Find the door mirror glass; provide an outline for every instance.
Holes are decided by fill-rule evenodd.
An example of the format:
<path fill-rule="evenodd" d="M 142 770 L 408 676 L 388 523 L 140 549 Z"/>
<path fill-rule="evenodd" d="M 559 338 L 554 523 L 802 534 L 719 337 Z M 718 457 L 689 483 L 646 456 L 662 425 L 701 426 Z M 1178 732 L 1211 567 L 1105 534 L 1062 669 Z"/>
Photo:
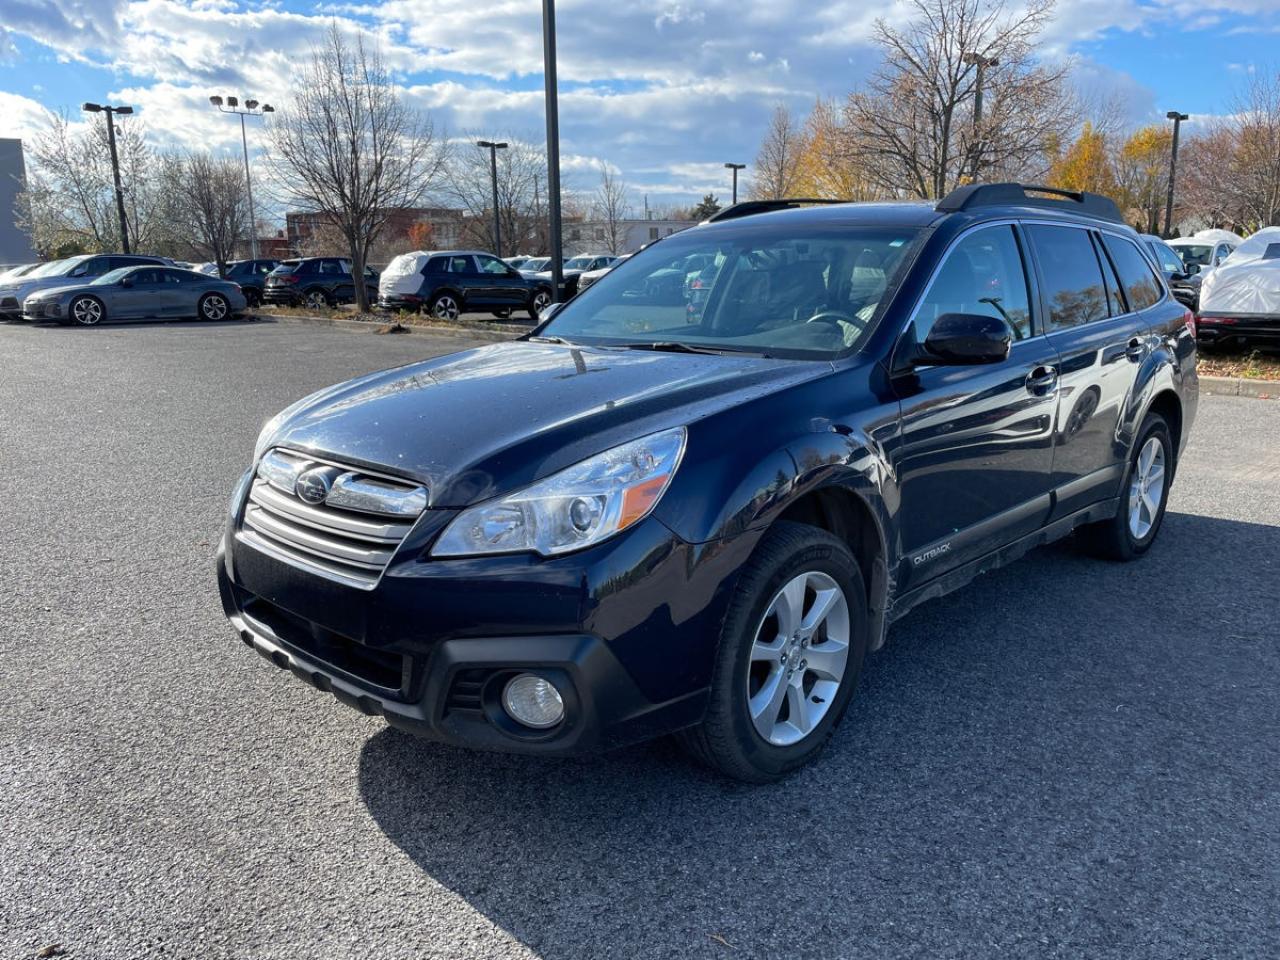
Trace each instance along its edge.
<path fill-rule="evenodd" d="M 1201 268 L 1199 264 L 1193 262 L 1186 265 L 1186 274 L 1189 276 L 1195 275 L 1199 273 Z"/>
<path fill-rule="evenodd" d="M 920 365 L 969 365 L 999 363 L 1008 358 L 1013 337 L 1013 333 L 1008 323 L 1002 319 L 978 314 L 948 313 L 938 318 L 932 326 L 916 360 Z"/>

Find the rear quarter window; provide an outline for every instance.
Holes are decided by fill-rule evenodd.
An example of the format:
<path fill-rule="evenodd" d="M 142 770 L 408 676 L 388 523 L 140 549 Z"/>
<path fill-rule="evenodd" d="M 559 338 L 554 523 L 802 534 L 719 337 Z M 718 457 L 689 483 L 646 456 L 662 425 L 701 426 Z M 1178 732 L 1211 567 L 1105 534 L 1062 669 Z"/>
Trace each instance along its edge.
<path fill-rule="evenodd" d="M 1150 263 L 1133 242 L 1125 238 L 1104 233 L 1102 242 L 1115 265 L 1130 311 L 1143 310 L 1159 302 L 1163 295 L 1163 285 L 1157 277 Z"/>

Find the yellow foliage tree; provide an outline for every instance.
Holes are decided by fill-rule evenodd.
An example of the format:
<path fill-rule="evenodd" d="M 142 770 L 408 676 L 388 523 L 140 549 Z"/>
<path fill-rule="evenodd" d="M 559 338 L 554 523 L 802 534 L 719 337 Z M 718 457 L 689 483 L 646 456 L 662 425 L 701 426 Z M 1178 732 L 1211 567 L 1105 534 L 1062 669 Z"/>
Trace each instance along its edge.
<path fill-rule="evenodd" d="M 1051 165 L 1048 177 L 1048 185 L 1070 190 L 1096 192 L 1115 198 L 1118 193 L 1118 186 L 1105 134 L 1097 129 L 1089 122 L 1085 122 L 1078 138 Z"/>
<path fill-rule="evenodd" d="M 1121 147 L 1114 162 L 1118 189 L 1118 201 L 1138 228 L 1150 233 L 1159 233 L 1161 216 L 1164 206 L 1168 182 L 1172 134 L 1170 129 L 1153 124 L 1136 130 Z"/>
<path fill-rule="evenodd" d="M 869 182 L 848 149 L 848 137 L 838 107 L 831 101 L 819 99 L 804 124 L 796 166 L 795 191 L 798 196 L 851 200 L 868 200 L 878 198 L 878 193 Z"/>

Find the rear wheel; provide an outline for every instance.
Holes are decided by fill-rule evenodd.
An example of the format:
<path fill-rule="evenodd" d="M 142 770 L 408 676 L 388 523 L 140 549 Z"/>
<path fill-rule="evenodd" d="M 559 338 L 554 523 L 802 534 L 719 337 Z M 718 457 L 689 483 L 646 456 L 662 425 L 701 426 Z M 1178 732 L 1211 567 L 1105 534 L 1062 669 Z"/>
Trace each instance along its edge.
<path fill-rule="evenodd" d="M 501 320 L 506 320 L 510 318 L 512 311 L 509 309 L 503 308 L 492 311 L 494 317 Z"/>
<path fill-rule="evenodd" d="M 77 325 L 86 326 L 91 326 L 99 324 L 105 316 L 105 311 L 103 305 L 97 298 L 88 295 L 76 297 L 69 306 L 68 315 Z"/>
<path fill-rule="evenodd" d="M 198 312 L 201 319 L 212 321 L 220 321 L 226 319 L 230 312 L 230 307 L 226 298 L 219 293 L 210 293 L 202 297 L 198 305 Z"/>
<path fill-rule="evenodd" d="M 436 296 L 432 301 L 429 308 L 430 314 L 437 319 L 449 321 L 453 321 L 457 319 L 461 312 L 458 300 L 451 294 L 443 293 Z"/>
<path fill-rule="evenodd" d="M 681 734 L 686 746 L 699 758 L 729 777 L 752 782 L 771 782 L 810 761 L 827 743 L 852 697 L 867 644 L 868 627 L 865 592 L 859 566 L 845 543 L 824 530 L 801 524 L 779 522 L 767 532 L 741 575 L 722 629 L 707 713 L 701 725 Z"/>
<path fill-rule="evenodd" d="M 544 288 L 538 288 L 534 293 L 530 303 L 529 312 L 531 318 L 535 320 L 539 319 L 539 315 L 552 301 L 550 291 Z"/>
<path fill-rule="evenodd" d="M 326 292 L 320 289 L 313 289 L 306 292 L 303 299 L 304 305 L 311 309 L 324 309 L 332 305 L 330 299 Z"/>
<path fill-rule="evenodd" d="M 262 297 L 259 291 L 251 287 L 243 290 L 246 301 L 246 306 L 250 308 L 256 308 L 260 306 L 262 302 Z"/>
<path fill-rule="evenodd" d="M 1132 560 L 1146 553 L 1154 542 L 1162 523 L 1174 470 L 1174 449 L 1166 421 L 1160 415 L 1152 413 L 1146 417 L 1132 450 L 1121 490 L 1119 508 L 1114 518 L 1081 528 L 1081 536 L 1084 546 L 1092 553 L 1103 558 L 1122 561 Z"/>

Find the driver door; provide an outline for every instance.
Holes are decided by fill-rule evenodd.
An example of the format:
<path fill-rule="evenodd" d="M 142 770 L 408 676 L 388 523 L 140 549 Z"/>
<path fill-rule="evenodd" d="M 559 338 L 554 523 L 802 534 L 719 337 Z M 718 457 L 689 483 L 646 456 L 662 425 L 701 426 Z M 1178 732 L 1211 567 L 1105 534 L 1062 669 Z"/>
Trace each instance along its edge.
<path fill-rule="evenodd" d="M 899 442 L 891 456 L 901 492 L 899 510 L 903 557 L 898 579 L 902 588 L 914 587 L 1036 530 L 1049 515 L 1055 416 L 1058 402 L 1056 350 L 1033 325 L 1031 284 L 1020 237 L 1010 223 L 977 228 L 954 243 L 938 267 L 893 357 L 901 415 Z M 911 365 L 909 359 L 939 317 L 949 313 L 979 314 L 1004 319 L 1014 334 L 1009 356 L 1000 363 L 967 366 Z"/>

